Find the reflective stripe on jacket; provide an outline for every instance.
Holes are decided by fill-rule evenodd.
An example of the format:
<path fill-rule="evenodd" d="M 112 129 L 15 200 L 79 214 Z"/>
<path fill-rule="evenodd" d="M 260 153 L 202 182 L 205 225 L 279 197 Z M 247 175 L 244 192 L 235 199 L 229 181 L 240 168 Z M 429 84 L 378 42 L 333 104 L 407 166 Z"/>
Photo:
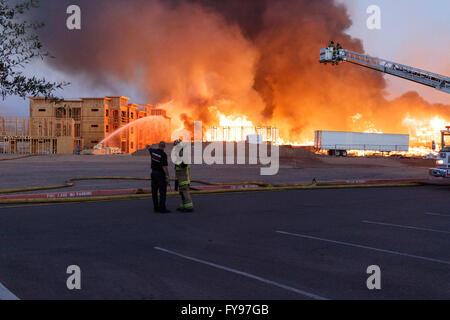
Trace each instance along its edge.
<path fill-rule="evenodd" d="M 190 166 L 188 165 L 180 164 L 182 165 L 175 165 L 176 178 L 178 181 L 179 186 L 188 185 L 190 184 L 190 179 L 189 170 Z"/>

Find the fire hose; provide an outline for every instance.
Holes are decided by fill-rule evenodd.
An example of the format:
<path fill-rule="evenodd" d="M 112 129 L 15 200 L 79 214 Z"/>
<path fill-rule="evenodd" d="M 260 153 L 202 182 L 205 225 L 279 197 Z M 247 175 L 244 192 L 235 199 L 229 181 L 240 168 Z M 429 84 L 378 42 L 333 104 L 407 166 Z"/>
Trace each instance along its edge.
<path fill-rule="evenodd" d="M 0 162 L 5 161 L 10 161 L 23 159 L 35 156 L 37 155 L 23 155 L 25 156 L 21 156 L 12 158 L 4 158 L 0 159 Z"/>
<path fill-rule="evenodd" d="M 191 180 L 192 183 L 209 186 L 217 186 L 217 189 L 207 190 L 200 190 L 195 186 L 191 186 L 191 194 L 198 195 L 233 193 L 274 191 L 297 190 L 341 189 L 342 188 L 371 188 L 394 187 L 410 187 L 436 184 L 431 181 L 406 179 L 400 180 L 392 180 L 392 182 L 376 183 L 369 180 L 365 180 L 341 182 L 318 182 L 314 179 L 312 183 L 298 184 L 275 184 L 263 182 L 248 181 L 240 182 L 227 182 L 223 183 L 198 180 Z M 151 198 L 151 193 L 142 190 L 138 188 L 134 194 L 124 194 L 101 196 L 77 196 L 65 198 L 33 198 L 31 193 L 29 198 L 13 199 L 0 199 L 0 204 L 39 203 L 80 202 L 107 201 Z M 83 177 L 81 178 L 71 178 L 66 180 L 64 184 L 56 185 L 34 187 L 0 190 L 0 194 L 17 193 L 33 191 L 57 189 L 69 188 L 74 186 L 76 181 L 103 180 L 123 180 L 150 181 L 152 178 L 128 177 Z M 237 188 L 220 189 L 224 186 L 242 186 L 241 188 Z M 166 196 L 177 196 L 178 192 L 168 192 Z M 449 186 L 450 183 L 438 184 Z"/>

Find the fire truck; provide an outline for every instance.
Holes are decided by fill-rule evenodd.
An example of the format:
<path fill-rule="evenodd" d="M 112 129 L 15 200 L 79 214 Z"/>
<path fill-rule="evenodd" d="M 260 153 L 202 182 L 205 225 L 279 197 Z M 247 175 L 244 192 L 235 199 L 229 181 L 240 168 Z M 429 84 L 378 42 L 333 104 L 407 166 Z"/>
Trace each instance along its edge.
<path fill-rule="evenodd" d="M 320 55 L 319 62 L 326 64 L 337 65 L 341 63 L 347 62 L 388 74 L 418 83 L 446 93 L 450 94 L 450 79 L 449 77 L 393 62 L 378 58 L 350 51 L 345 49 L 337 42 L 336 46 L 333 41 L 326 47 L 320 50 Z M 436 167 L 429 170 L 429 175 L 437 177 L 443 177 L 450 178 L 450 126 L 447 126 L 446 129 L 441 131 L 441 149 L 437 158 Z"/>
<path fill-rule="evenodd" d="M 447 126 L 446 129 L 441 131 L 441 149 L 437 158 L 436 168 L 433 168 L 429 170 L 430 175 L 437 177 L 443 177 L 450 178 L 450 126 Z"/>

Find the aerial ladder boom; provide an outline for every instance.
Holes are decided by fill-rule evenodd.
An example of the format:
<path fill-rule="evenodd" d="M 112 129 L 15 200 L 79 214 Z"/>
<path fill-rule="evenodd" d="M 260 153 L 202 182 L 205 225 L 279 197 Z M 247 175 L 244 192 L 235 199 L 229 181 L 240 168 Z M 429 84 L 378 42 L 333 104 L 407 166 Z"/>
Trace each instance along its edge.
<path fill-rule="evenodd" d="M 334 65 L 344 62 L 349 62 L 361 66 L 382 72 L 405 79 L 445 92 L 450 94 L 450 78 L 445 76 L 412 67 L 378 58 L 358 53 L 343 49 L 338 43 L 335 47 L 333 41 L 329 46 L 320 50 L 320 63 L 330 63 Z"/>
<path fill-rule="evenodd" d="M 349 62 L 361 66 L 372 69 L 415 82 L 450 94 L 450 78 L 445 76 L 404 65 L 358 53 L 343 49 L 339 43 L 335 46 L 333 40 L 329 46 L 320 50 L 320 63 L 336 65 L 345 62 Z M 437 166 L 429 170 L 430 175 L 436 177 L 441 177 L 450 178 L 450 126 L 446 126 L 446 130 L 441 130 L 441 149 L 437 158 Z"/>

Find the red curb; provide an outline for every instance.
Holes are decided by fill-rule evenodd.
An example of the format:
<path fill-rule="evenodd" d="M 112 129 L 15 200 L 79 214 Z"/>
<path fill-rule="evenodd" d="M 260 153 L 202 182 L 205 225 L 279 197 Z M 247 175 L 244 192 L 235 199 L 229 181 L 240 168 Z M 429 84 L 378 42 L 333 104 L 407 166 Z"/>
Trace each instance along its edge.
<path fill-rule="evenodd" d="M 151 189 L 117 189 L 113 190 L 90 190 L 80 191 L 58 192 L 35 194 L 28 194 L 12 195 L 0 196 L 0 200 L 38 199 L 50 199 L 73 198 L 99 196 L 118 195 L 137 194 L 138 190 L 141 190 L 146 193 L 150 193 Z M 317 185 L 331 185 L 354 184 L 400 183 L 417 182 L 432 182 L 437 180 L 429 179 L 369 179 L 347 180 L 321 181 L 317 181 Z M 213 190 L 236 189 L 245 189 L 258 188 L 258 186 L 249 184 L 247 185 L 218 185 L 196 186 L 191 186 L 195 190 Z M 169 188 L 169 191 L 174 191 L 173 188 Z"/>
<path fill-rule="evenodd" d="M 30 199 L 52 199 L 71 198 L 86 197 L 99 196 L 118 195 L 137 194 L 138 189 L 116 189 L 114 190 L 89 190 L 81 191 L 59 192 L 46 193 L 34 194 L 28 194 L 12 195 L 0 196 L 0 200 L 7 200 Z M 196 186 L 194 190 L 216 190 L 245 188 L 249 188 L 246 184 L 245 186 L 225 185 L 221 185 L 219 186 Z M 146 193 L 150 193 L 152 189 L 139 189 Z M 172 187 L 167 191 L 174 191 Z"/>
<path fill-rule="evenodd" d="M 12 195 L 4 196 L 0 196 L 0 200 L 4 200 L 27 199 L 49 199 L 70 198 L 81 197 L 102 196 L 111 195 L 132 194 L 136 194 L 137 189 L 123 189 L 119 190 L 95 190 L 79 191 L 63 192 L 53 193 L 31 194 Z"/>
<path fill-rule="evenodd" d="M 317 181 L 318 186 L 319 185 L 328 184 L 332 185 L 337 184 L 367 184 L 388 183 L 398 183 L 419 182 L 423 182 L 430 181 L 430 179 L 418 178 L 409 178 L 407 179 L 365 179 L 345 180 L 323 181 Z"/>

